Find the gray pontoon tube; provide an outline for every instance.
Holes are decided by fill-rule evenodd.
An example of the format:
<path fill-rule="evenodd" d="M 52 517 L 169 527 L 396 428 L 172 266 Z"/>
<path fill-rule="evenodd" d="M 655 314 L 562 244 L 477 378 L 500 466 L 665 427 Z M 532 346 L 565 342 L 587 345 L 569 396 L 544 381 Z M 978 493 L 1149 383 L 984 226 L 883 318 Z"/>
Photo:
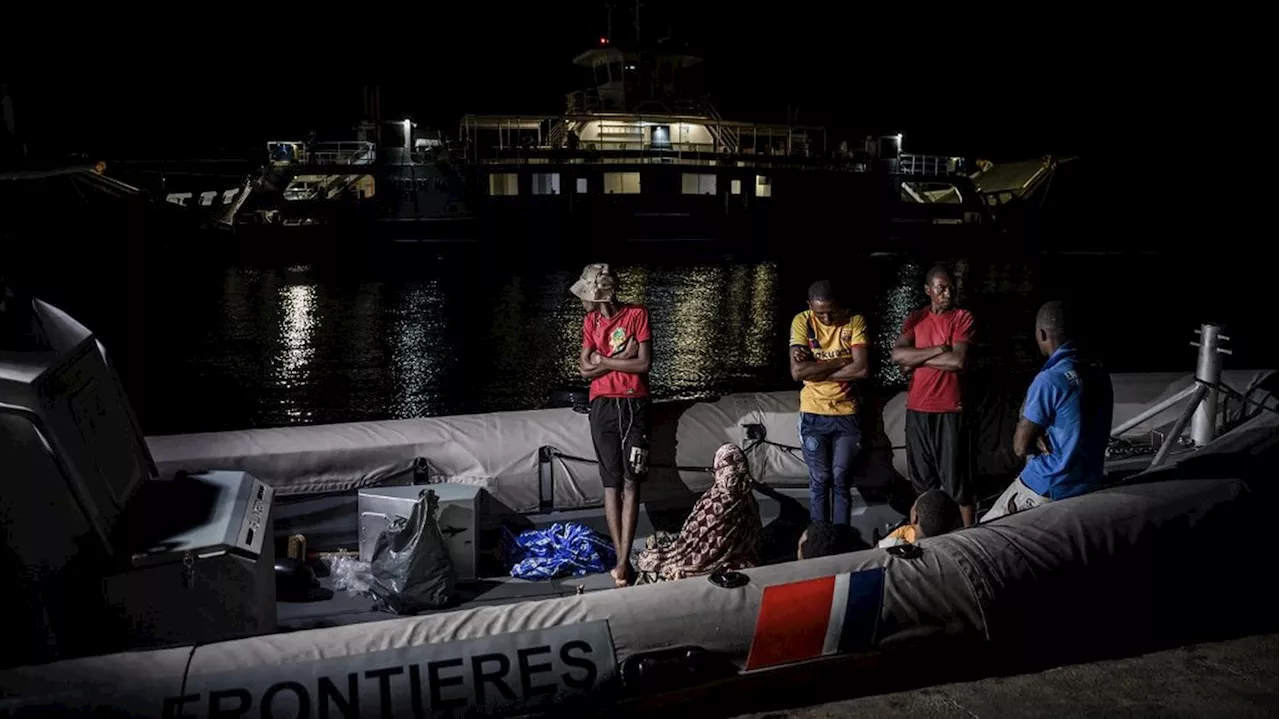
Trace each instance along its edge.
<path fill-rule="evenodd" d="M 111 705 L 145 716 L 174 715 L 176 697 L 188 716 L 209 716 L 211 692 L 236 690 L 253 702 L 245 709 L 257 715 L 264 697 L 274 702 L 275 716 L 293 716 L 279 686 L 308 692 L 309 710 L 336 690 L 343 698 L 355 686 L 362 714 L 389 705 L 396 716 L 424 704 L 403 670 L 383 687 L 368 671 L 383 664 L 401 667 L 418 651 L 429 654 L 442 643 L 470 640 L 500 642 L 514 632 L 556 628 L 599 637 L 599 622 L 606 623 L 611 646 L 595 648 L 601 664 L 591 676 L 602 680 L 615 674 L 615 662 L 670 647 L 698 646 L 743 666 L 751 650 L 765 587 L 879 568 L 884 570 L 882 603 L 875 613 L 874 646 L 878 652 L 948 640 L 1053 643 L 1130 627 L 1142 632 L 1153 622 L 1167 621 L 1207 595 L 1204 591 L 1168 592 L 1204 575 L 1208 560 L 1247 506 L 1245 482 L 1237 479 L 1179 479 L 1114 488 L 1020 513 L 986 525 L 920 542 L 921 556 L 906 560 L 880 549 L 750 570 L 747 586 L 728 590 L 701 578 L 513 605 L 497 606 L 367 624 L 271 635 L 192 648 L 110 655 L 0 672 L 0 686 L 9 708 L 55 703 L 65 707 Z M 616 683 L 591 687 L 613 693 Z"/>

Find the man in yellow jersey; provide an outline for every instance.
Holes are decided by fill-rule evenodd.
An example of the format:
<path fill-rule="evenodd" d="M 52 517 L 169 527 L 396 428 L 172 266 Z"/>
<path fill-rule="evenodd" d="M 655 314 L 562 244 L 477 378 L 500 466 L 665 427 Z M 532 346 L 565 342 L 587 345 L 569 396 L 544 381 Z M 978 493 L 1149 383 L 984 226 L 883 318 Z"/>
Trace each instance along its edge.
<path fill-rule="evenodd" d="M 804 383 L 801 393 L 799 429 L 805 460 L 810 472 L 811 521 L 850 524 L 851 470 L 861 447 L 861 433 L 854 380 L 865 378 L 869 372 L 865 318 L 848 311 L 837 298 L 830 281 L 817 281 L 808 289 L 808 310 L 795 315 L 790 332 L 790 368 L 793 379 Z"/>

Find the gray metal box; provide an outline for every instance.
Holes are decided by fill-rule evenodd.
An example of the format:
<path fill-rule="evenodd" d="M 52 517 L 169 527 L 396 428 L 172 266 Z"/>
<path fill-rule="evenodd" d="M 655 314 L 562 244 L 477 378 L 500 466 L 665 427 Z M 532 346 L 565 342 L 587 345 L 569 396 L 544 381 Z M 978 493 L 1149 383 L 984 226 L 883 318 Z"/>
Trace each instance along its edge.
<path fill-rule="evenodd" d="M 103 578 L 104 595 L 116 614 L 128 624 L 135 641 L 141 645 L 205 643 L 276 631 L 277 624 L 273 540 L 271 525 L 272 489 L 245 472 L 216 471 L 145 483 L 135 497 L 131 522 L 141 525 L 129 533 L 135 544 L 127 571 Z"/>
<path fill-rule="evenodd" d="M 371 561 L 377 538 L 396 516 L 408 518 L 422 491 L 428 489 L 435 492 L 439 500 L 435 519 L 443 535 L 458 580 L 463 582 L 477 580 L 477 536 L 480 513 L 482 487 L 457 483 L 434 483 L 436 484 L 369 488 L 360 490 L 358 494 L 359 528 L 359 553 L 361 561 Z"/>

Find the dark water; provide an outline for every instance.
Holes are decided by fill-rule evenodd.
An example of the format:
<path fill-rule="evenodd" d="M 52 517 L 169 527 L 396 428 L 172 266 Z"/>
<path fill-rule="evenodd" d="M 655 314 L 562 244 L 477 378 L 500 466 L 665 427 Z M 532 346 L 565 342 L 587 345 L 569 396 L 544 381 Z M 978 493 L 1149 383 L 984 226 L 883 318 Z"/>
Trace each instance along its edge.
<path fill-rule="evenodd" d="M 567 291 L 581 265 L 518 267 L 483 258 L 442 258 L 430 251 L 350 263 L 263 267 L 170 268 L 151 272 L 147 286 L 113 296 L 66 293 L 52 298 L 97 328 L 119 365 L 146 432 L 157 434 L 525 409 L 544 406 L 554 389 L 582 384 L 575 373 L 582 318 L 581 306 Z M 964 302 L 979 319 L 981 361 L 1018 374 L 1038 365 L 1029 329 L 1038 302 L 1059 297 L 1074 302 L 1091 345 L 1115 371 L 1190 370 L 1194 365 L 1193 330 L 1203 320 L 1223 321 L 1234 327 L 1232 367 L 1274 366 L 1275 301 L 1250 295 L 1238 276 L 1173 256 L 1045 256 L 1014 262 L 971 258 L 953 261 Z M 617 267 L 627 299 L 648 305 L 655 333 L 652 390 L 661 398 L 696 398 L 743 390 L 787 388 L 786 333 L 791 316 L 802 308 L 807 283 L 822 277 L 842 279 L 872 326 L 878 356 L 887 352 L 906 313 L 924 303 L 920 278 L 925 262 L 888 257 L 854 262 L 754 261 L 648 262 Z M 882 367 L 876 373 L 882 384 L 896 382 L 896 372 Z"/>

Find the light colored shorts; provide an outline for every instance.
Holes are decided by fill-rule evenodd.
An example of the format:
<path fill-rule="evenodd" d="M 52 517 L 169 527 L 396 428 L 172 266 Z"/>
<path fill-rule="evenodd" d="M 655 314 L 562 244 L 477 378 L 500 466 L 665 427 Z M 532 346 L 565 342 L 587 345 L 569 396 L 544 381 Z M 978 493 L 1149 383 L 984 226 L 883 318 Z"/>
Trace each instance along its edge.
<path fill-rule="evenodd" d="M 1035 492 L 1025 485 L 1020 477 L 1012 482 L 1007 489 L 1003 492 L 989 511 L 981 517 L 980 522 L 984 522 L 1047 504 L 1052 500 Z"/>

